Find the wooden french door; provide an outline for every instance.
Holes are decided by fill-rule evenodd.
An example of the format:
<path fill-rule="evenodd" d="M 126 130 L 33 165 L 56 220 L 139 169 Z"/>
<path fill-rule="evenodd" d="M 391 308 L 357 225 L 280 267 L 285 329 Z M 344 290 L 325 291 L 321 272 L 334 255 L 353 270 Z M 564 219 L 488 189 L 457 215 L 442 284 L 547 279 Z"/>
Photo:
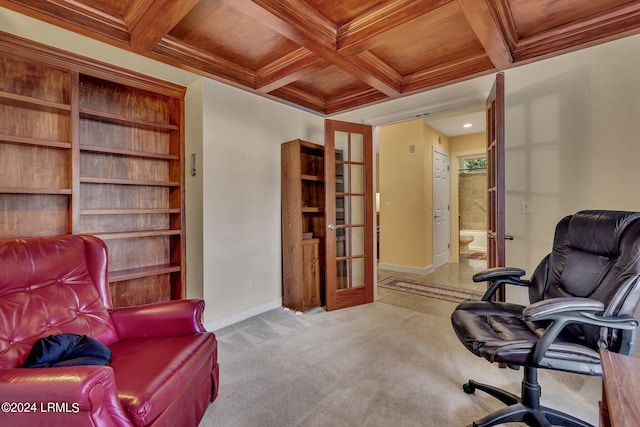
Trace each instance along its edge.
<path fill-rule="evenodd" d="M 371 126 L 330 120 L 325 120 L 325 204 L 327 229 L 326 238 L 326 310 L 334 310 L 372 302 L 374 292 L 373 275 L 374 271 L 373 246 L 373 213 L 374 199 L 372 177 L 373 151 Z"/>
<path fill-rule="evenodd" d="M 488 195 L 487 224 L 487 267 L 492 268 L 505 266 L 505 170 L 504 127 L 505 123 L 504 86 L 504 73 L 498 73 L 486 103 L 487 125 L 486 129 L 487 141 L 487 188 Z M 501 287 L 493 298 L 498 301 L 505 301 L 504 287 Z"/>

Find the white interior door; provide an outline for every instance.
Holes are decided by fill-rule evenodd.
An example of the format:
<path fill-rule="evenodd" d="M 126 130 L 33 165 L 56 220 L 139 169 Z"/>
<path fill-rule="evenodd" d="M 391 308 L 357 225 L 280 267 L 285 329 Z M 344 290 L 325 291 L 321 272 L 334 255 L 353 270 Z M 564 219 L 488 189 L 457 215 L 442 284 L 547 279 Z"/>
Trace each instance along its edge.
<path fill-rule="evenodd" d="M 450 159 L 448 153 L 438 151 L 434 149 L 433 156 L 433 268 L 435 269 L 448 263 L 450 258 L 450 171 Z"/>

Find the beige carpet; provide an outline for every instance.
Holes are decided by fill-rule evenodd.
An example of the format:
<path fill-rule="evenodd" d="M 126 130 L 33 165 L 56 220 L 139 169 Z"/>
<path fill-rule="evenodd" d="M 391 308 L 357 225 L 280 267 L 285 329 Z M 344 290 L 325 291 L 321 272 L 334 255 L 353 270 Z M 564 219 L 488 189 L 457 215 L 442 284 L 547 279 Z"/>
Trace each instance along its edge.
<path fill-rule="evenodd" d="M 494 384 L 519 394 L 521 373 L 493 365 L 469 353 L 458 341 L 452 329 L 448 316 L 455 304 L 428 298 L 417 297 L 388 290 L 380 290 L 378 302 L 362 306 L 331 312 L 316 309 L 301 315 L 281 309 L 276 309 L 217 331 L 221 381 L 219 398 L 209 407 L 200 426 L 232 427 L 341 426 L 464 426 L 502 406 L 499 402 L 483 393 L 466 395 L 460 386 L 469 378 Z M 543 404 L 563 410 L 597 425 L 601 378 L 545 371 L 540 371 L 540 380 L 543 390 Z M 416 304 L 417 310 L 402 307 Z M 436 314 L 428 314 L 420 310 L 428 310 Z"/>

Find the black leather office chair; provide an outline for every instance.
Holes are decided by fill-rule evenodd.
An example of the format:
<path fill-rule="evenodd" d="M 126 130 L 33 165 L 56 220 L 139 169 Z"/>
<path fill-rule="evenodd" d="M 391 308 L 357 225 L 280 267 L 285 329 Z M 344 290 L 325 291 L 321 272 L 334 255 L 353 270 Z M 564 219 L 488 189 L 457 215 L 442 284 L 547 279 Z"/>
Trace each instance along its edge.
<path fill-rule="evenodd" d="M 602 375 L 599 348 L 628 355 L 633 353 L 638 322 L 633 316 L 640 298 L 640 213 L 612 211 L 582 211 L 562 219 L 556 227 L 552 252 L 543 259 L 529 280 L 524 280 L 525 271 L 517 268 L 496 268 L 474 275 L 475 282 L 489 281 L 491 285 L 481 301 L 467 301 L 460 304 L 452 314 L 452 325 L 458 337 L 468 350 L 480 357 L 516 369 L 523 365 L 524 371 L 520 397 L 489 385 L 470 380 L 462 386 L 466 393 L 482 390 L 504 402 L 507 406 L 473 423 L 474 427 L 485 427 L 508 422 L 523 422 L 533 426 L 591 426 L 589 424 L 565 413 L 540 405 L 541 389 L 537 379 L 537 368 L 543 368 L 589 375 Z M 528 287 L 530 306 L 490 301 L 496 289 L 506 284 L 511 284 Z"/>

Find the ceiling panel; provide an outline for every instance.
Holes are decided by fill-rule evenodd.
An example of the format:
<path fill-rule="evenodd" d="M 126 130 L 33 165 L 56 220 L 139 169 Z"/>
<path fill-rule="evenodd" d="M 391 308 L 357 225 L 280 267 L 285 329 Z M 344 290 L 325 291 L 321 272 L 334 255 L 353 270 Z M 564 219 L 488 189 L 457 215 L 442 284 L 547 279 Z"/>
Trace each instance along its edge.
<path fill-rule="evenodd" d="M 352 0 L 342 0 L 338 1 L 334 0 L 307 0 L 306 2 L 312 7 L 317 10 L 337 25 L 341 25 L 350 21 L 358 16 L 387 2 L 383 0 L 372 1 Z"/>
<path fill-rule="evenodd" d="M 580 0 L 264 0 L 21 0 L 0 0 L 1 6 L 172 65 L 323 115 L 328 115 L 387 99 L 393 99 L 447 84 L 495 72 L 634 34 L 640 33 L 640 1 L 610 0 L 588 1 Z"/>
<path fill-rule="evenodd" d="M 588 1 L 580 0 L 568 1 L 546 0 L 509 0 L 509 9 L 519 36 L 522 38 L 555 28 L 560 28 L 566 25 L 595 16 L 604 11 L 610 11 L 627 4 L 634 3 L 633 1 L 625 0 L 606 0 Z M 544 10 L 544 15 L 547 19 L 541 19 L 542 14 L 539 12 Z"/>
<path fill-rule="evenodd" d="M 200 51 L 204 51 L 232 62 L 237 63 L 254 71 L 296 50 L 300 46 L 254 19 L 247 16 L 220 0 L 201 0 L 190 11 L 168 34 L 185 45 L 195 47 Z"/>
<path fill-rule="evenodd" d="M 459 6 L 454 2 L 444 6 L 422 16 L 418 17 L 379 36 L 370 51 L 404 76 L 435 67 L 439 65 L 484 54 L 484 49 L 466 20 Z M 456 37 L 452 39 L 449 32 L 452 25 L 456 28 Z"/>

